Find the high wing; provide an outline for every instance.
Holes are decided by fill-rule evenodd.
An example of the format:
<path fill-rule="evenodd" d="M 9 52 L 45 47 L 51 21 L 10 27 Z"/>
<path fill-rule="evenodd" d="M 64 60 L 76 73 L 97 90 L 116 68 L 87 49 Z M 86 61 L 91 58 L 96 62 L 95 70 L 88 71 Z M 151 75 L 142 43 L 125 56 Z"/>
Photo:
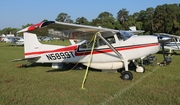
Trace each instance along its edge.
<path fill-rule="evenodd" d="M 106 28 L 98 27 L 83 25 L 67 23 L 61 22 L 51 21 L 47 21 L 45 22 L 41 22 L 37 24 L 32 25 L 26 28 L 19 31 L 18 32 L 18 33 L 25 32 L 33 33 L 39 35 L 50 35 L 58 37 L 69 38 L 69 39 L 73 38 L 78 39 L 88 40 L 92 39 L 96 32 L 101 33 L 97 35 L 103 40 L 105 40 L 105 43 L 111 48 L 113 48 L 112 45 L 108 44 L 108 42 L 102 37 L 105 36 L 111 36 L 119 32 L 119 30 L 115 30 Z M 112 49 L 121 59 L 122 57 L 115 49 Z M 101 36 L 102 35 L 104 36 Z"/>
<path fill-rule="evenodd" d="M 164 33 L 155 33 L 155 35 L 163 36 L 174 37 L 179 38 L 180 36 L 170 34 Z"/>
<path fill-rule="evenodd" d="M 170 41 L 174 41 L 176 44 L 176 42 L 175 38 L 180 39 L 180 36 L 170 34 L 164 33 L 155 33 L 155 35 L 157 35 L 159 40 L 162 41 L 166 42 Z"/>
<path fill-rule="evenodd" d="M 48 22 L 43 22 L 36 24 L 30 26 L 26 28 L 19 31 L 18 32 L 18 33 L 23 32 L 28 32 L 33 33 L 39 35 L 50 35 L 58 37 L 68 38 L 85 39 L 91 39 L 93 35 L 93 33 L 100 32 L 112 33 L 112 34 L 120 31 L 116 30 L 105 28 L 91 26 L 75 24 L 61 22 L 51 21 L 46 21 Z"/>

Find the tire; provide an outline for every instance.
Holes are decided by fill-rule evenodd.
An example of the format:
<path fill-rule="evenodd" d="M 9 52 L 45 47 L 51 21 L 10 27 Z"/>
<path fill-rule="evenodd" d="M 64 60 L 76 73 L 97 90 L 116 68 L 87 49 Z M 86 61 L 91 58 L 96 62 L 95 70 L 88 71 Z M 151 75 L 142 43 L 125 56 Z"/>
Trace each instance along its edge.
<path fill-rule="evenodd" d="M 122 79 L 125 80 L 132 80 L 133 78 L 133 74 L 131 72 L 127 71 L 126 71 L 122 73 Z"/>

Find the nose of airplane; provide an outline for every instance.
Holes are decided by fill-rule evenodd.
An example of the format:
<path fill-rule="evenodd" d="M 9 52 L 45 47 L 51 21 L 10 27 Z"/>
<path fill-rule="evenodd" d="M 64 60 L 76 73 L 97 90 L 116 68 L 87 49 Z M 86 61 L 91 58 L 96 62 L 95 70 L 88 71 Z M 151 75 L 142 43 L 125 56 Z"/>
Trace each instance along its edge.
<path fill-rule="evenodd" d="M 171 41 L 171 37 L 165 36 L 157 36 L 158 41 L 159 43 L 163 43 Z"/>

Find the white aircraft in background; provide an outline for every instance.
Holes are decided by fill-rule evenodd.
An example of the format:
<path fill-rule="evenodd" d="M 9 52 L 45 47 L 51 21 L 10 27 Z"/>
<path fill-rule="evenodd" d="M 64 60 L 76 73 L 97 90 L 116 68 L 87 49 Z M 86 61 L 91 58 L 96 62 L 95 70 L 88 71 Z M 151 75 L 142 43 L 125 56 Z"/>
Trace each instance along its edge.
<path fill-rule="evenodd" d="M 169 49 L 169 52 L 171 55 L 172 51 L 179 50 L 180 50 L 180 36 L 170 34 L 164 33 L 156 33 L 156 36 L 157 34 L 160 40 L 165 40 L 169 39 L 170 40 L 164 43 L 164 47 L 165 49 Z"/>
<path fill-rule="evenodd" d="M 90 66 L 92 68 L 103 70 L 115 70 L 123 68 L 126 70 L 122 74 L 122 79 L 127 80 L 132 80 L 133 76 L 128 67 L 129 62 L 140 58 L 142 59 L 151 54 L 157 53 L 160 47 L 158 41 L 157 37 L 153 36 L 140 36 L 131 34 L 129 31 L 122 31 L 109 29 L 84 25 L 73 24 L 60 22 L 51 21 L 47 21 L 32 25 L 26 28 L 19 31 L 19 32 L 23 32 L 24 38 L 24 52 L 25 58 L 21 59 L 17 59 L 13 61 L 23 60 L 27 60 L 28 62 L 43 63 L 52 63 L 52 67 L 57 66 L 61 63 L 81 63 L 86 66 Z M 74 38 L 82 40 L 86 40 L 79 43 L 67 46 L 49 45 L 45 44 L 41 44 L 38 40 L 36 34 L 41 35 L 46 35 L 57 36 L 65 38 Z M 136 63 L 137 69 L 136 67 L 136 72 L 143 72 L 145 71 L 144 67 L 140 66 Z"/>
<path fill-rule="evenodd" d="M 12 37 L 3 36 L 5 37 L 0 37 L 2 38 L 1 41 L 3 41 L 7 43 L 11 43 L 11 45 L 19 46 L 23 46 L 24 44 L 24 39 L 21 37 L 10 36 Z"/>
<path fill-rule="evenodd" d="M 14 40 L 13 45 L 18 46 L 23 46 L 24 44 L 24 39 L 21 37 L 15 37 L 15 42 Z"/>
<path fill-rule="evenodd" d="M 15 42 L 15 38 L 13 37 L 3 37 L 2 41 L 6 42 L 7 43 L 11 43 Z"/>

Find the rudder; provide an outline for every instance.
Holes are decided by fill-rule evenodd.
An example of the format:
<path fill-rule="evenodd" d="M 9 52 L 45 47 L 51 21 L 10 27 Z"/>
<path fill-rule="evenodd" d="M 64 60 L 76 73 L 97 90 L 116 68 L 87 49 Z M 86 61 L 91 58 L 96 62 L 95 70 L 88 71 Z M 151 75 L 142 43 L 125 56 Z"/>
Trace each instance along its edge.
<path fill-rule="evenodd" d="M 37 34 L 29 33 L 25 32 L 24 35 L 24 52 L 27 53 L 29 52 L 38 51 L 40 46 L 42 45 L 38 40 L 37 36 L 35 35 Z"/>

